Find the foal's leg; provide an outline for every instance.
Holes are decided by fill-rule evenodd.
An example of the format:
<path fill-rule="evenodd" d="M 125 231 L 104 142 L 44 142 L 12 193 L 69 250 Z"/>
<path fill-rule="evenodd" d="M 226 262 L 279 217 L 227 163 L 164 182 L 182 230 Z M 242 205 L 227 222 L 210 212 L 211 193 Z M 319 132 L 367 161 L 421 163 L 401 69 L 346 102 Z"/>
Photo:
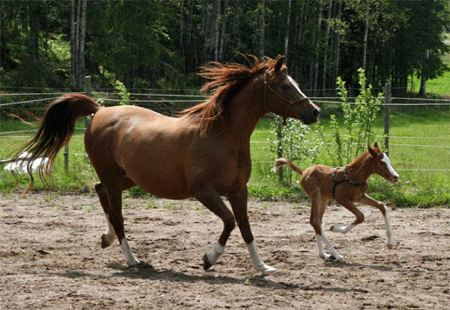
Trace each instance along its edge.
<path fill-rule="evenodd" d="M 379 209 L 383 215 L 385 222 L 386 231 L 387 239 L 387 247 L 392 250 L 393 246 L 392 233 L 391 227 L 389 221 L 388 211 L 384 203 L 380 202 L 365 194 L 363 198 L 359 200 L 359 202 L 375 207 Z"/>
<path fill-rule="evenodd" d="M 340 199 L 336 201 L 342 205 L 348 210 L 354 214 L 356 218 L 355 221 L 348 225 L 343 227 L 335 226 L 331 226 L 331 231 L 340 233 L 345 234 L 355 227 L 357 225 L 363 222 L 364 220 L 364 215 L 356 206 L 351 200 L 347 199 Z"/>
<path fill-rule="evenodd" d="M 102 183 L 96 184 L 96 190 L 99 196 L 102 206 L 104 210 L 108 225 L 108 232 L 102 236 L 102 247 L 108 247 L 113 241 L 114 236 L 117 236 L 122 248 L 125 258 L 126 263 L 131 266 L 139 264 L 139 260 L 136 259 L 131 251 L 127 240 L 125 236 L 122 212 L 122 190 L 130 188 L 135 185 L 129 178 L 119 178 L 116 184 Z M 118 182 L 119 186 L 116 186 Z"/>
<path fill-rule="evenodd" d="M 316 235 L 316 239 L 318 248 L 319 256 L 324 259 L 328 259 L 332 256 L 337 262 L 343 258 L 334 248 L 325 235 L 321 227 L 322 223 L 322 219 L 327 205 L 329 200 L 318 193 L 310 195 L 311 202 L 312 204 L 311 208 L 310 223 L 313 227 L 315 231 Z M 322 242 L 324 242 L 330 254 L 327 254 L 324 252 Z"/>
<path fill-rule="evenodd" d="M 256 270 L 260 271 L 264 274 L 275 271 L 276 269 L 272 267 L 265 264 L 261 259 L 257 251 L 254 240 L 253 234 L 252 234 L 248 218 L 247 207 L 247 188 L 243 193 L 232 195 L 231 194 L 228 198 L 231 204 L 236 220 L 242 236 L 247 246 L 251 259 L 253 266 Z"/>
<path fill-rule="evenodd" d="M 204 265 L 204 269 L 207 270 L 212 266 L 223 253 L 227 241 L 231 232 L 235 227 L 235 220 L 233 215 L 222 200 L 216 190 L 211 185 L 206 185 L 200 186 L 198 185 L 191 189 L 191 194 L 206 207 L 223 220 L 224 228 L 219 238 L 218 242 L 214 244 L 212 248 L 203 256 Z"/>

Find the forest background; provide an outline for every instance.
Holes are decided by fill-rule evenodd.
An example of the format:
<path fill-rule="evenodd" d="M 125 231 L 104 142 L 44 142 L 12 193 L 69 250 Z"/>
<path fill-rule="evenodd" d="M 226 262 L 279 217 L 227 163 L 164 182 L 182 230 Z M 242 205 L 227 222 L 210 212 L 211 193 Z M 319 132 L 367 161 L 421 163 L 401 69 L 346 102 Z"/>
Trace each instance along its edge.
<path fill-rule="evenodd" d="M 176 0 L 124 1 L 50 0 L 32 1 L 0 0 L 0 90 L 7 92 L 17 88 L 56 89 L 82 91 L 85 74 L 92 76 L 95 89 L 113 87 L 118 80 L 129 90 L 134 92 L 150 88 L 171 89 L 199 88 L 203 81 L 196 74 L 200 66 L 210 61 L 231 62 L 244 62 L 240 53 L 274 57 L 279 54 L 285 54 L 290 72 L 309 96 L 335 94 L 337 77 L 342 77 L 349 89 L 358 89 L 358 69 L 363 68 L 370 84 L 376 89 L 381 88 L 388 82 L 392 83 L 393 95 L 404 95 L 408 90 L 408 78 L 414 76 L 420 80 L 420 95 L 426 95 L 426 81 L 444 73 L 448 68 L 441 58 L 449 49 L 444 41 L 445 30 L 449 30 L 449 2 L 442 0 L 275 0 Z"/>

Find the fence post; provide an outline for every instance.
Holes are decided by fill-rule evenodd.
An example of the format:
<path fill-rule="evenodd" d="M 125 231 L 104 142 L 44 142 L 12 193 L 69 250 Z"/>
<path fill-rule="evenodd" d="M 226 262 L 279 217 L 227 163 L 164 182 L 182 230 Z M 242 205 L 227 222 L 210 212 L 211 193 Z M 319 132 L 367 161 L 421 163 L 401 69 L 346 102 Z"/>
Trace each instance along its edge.
<path fill-rule="evenodd" d="M 391 92 L 391 85 L 390 83 L 386 83 L 385 88 L 385 95 L 384 116 L 384 124 L 385 144 L 385 151 L 387 156 L 389 156 L 389 137 L 390 117 L 390 112 Z"/>
<path fill-rule="evenodd" d="M 85 89 L 86 95 L 91 96 L 92 89 L 91 88 L 91 76 L 86 76 L 85 79 Z M 86 130 L 89 125 L 89 116 L 86 116 L 85 119 L 85 128 Z"/>
<path fill-rule="evenodd" d="M 277 158 L 279 158 L 283 157 L 283 145 L 282 140 L 283 136 L 282 134 L 283 126 L 283 122 L 280 118 L 279 121 L 277 123 L 276 136 L 277 134 Z M 281 183 L 283 183 L 284 179 L 283 172 L 283 168 L 281 168 L 277 171 L 278 175 L 279 181 Z"/>
<path fill-rule="evenodd" d="M 64 167 L 66 172 L 68 172 L 69 160 L 69 144 L 66 144 L 64 151 Z"/>

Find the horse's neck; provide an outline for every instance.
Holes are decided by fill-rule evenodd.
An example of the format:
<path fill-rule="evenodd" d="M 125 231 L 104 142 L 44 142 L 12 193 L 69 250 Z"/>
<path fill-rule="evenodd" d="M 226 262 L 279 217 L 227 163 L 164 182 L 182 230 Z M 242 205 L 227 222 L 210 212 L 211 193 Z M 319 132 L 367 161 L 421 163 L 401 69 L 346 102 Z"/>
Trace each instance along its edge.
<path fill-rule="evenodd" d="M 361 183 L 366 182 L 366 181 L 370 176 L 373 173 L 371 168 L 371 164 L 368 156 L 362 156 L 354 161 L 348 165 L 347 166 L 348 176 L 350 180 L 356 183 Z"/>
<path fill-rule="evenodd" d="M 230 112 L 230 124 L 229 129 L 234 137 L 245 142 L 250 142 L 250 137 L 261 117 L 266 113 L 264 105 L 264 85 L 262 81 L 257 80 L 252 82 L 234 96 L 230 103 L 231 107 Z"/>

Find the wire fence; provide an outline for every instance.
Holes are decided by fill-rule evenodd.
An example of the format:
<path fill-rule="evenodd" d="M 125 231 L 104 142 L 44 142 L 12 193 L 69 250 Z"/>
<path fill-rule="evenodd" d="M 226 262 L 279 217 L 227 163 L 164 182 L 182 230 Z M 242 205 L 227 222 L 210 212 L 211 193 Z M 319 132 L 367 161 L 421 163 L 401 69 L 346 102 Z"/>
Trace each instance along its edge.
<path fill-rule="evenodd" d="M 396 170 L 403 171 L 444 172 L 450 171 L 450 164 L 447 158 L 447 151 L 450 147 L 450 130 L 441 130 L 438 135 L 432 136 L 427 132 L 421 132 L 411 125 L 411 130 L 405 135 L 404 130 L 402 135 L 397 134 L 399 120 L 391 117 L 388 111 L 388 120 L 391 125 L 389 131 L 376 136 L 378 140 L 389 139 L 388 145 L 391 158 L 401 156 L 406 153 L 422 152 L 433 158 L 433 166 L 419 167 L 404 165 Z M 32 121 L 36 121 L 42 114 L 49 102 L 62 95 L 62 92 L 35 93 L 31 92 L 0 93 L 0 143 L 7 149 L 0 153 L 2 157 L 12 153 L 17 146 L 17 142 L 12 138 L 28 138 L 34 133 L 35 129 L 24 129 L 22 125 L 15 128 L 11 120 L 18 117 Z M 142 106 L 166 115 L 175 116 L 179 111 L 204 101 L 206 97 L 194 90 L 179 90 L 170 92 L 158 90 L 147 90 L 147 93 L 129 93 L 130 99 L 125 101 L 119 94 L 113 91 L 86 92 L 103 105 L 118 105 L 123 103 Z M 420 119 L 431 122 L 435 121 L 450 103 L 447 99 L 406 98 L 393 97 L 382 104 L 385 111 L 392 107 L 416 112 L 420 111 L 426 114 L 426 110 L 429 109 L 429 117 Z M 311 97 L 313 101 L 321 106 L 338 109 L 343 102 L 337 97 Z M 252 139 L 251 145 L 269 145 L 271 141 Z M 68 148 L 66 154 L 67 159 L 71 156 L 85 156 L 85 153 L 70 153 Z M 78 126 L 75 136 L 82 136 L 84 128 Z M 272 164 L 272 161 L 255 161 L 256 164 Z M 265 135 L 270 136 L 272 132 L 266 130 Z M 440 162 L 437 167 L 435 162 Z M 348 98 L 352 101 L 356 98 Z"/>

